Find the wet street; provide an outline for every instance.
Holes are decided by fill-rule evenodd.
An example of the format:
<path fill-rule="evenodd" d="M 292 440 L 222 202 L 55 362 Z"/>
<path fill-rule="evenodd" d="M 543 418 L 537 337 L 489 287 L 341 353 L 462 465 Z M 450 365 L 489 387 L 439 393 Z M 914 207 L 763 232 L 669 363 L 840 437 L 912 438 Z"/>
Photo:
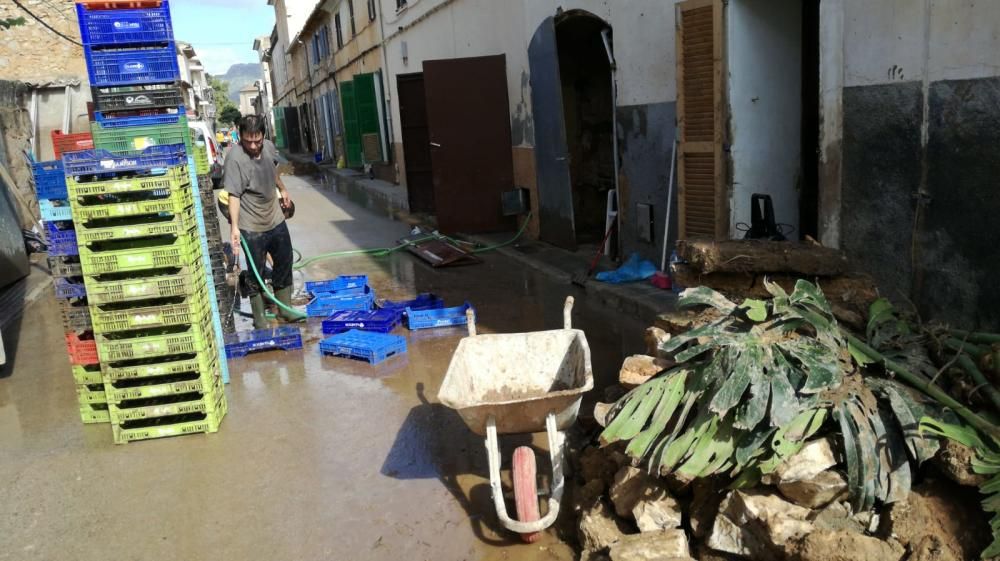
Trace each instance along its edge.
<path fill-rule="evenodd" d="M 436 560 L 573 559 L 573 550 L 562 541 L 572 533 L 550 529 L 538 543 L 527 545 L 500 526 L 491 503 L 484 441 L 467 429 L 455 412 L 437 403 L 437 392 L 464 327 L 411 332 L 401 327 L 395 332 L 408 338 L 408 353 L 376 365 L 319 355 L 321 328 L 318 317 L 303 326 L 304 350 L 270 352 L 230 361 L 229 412 L 218 433 L 113 445 L 109 426 L 81 424 L 58 311 L 49 293 L 27 308 L 14 335 L 4 333 L 10 365 L 0 375 L 0 560 L 218 560 L 419 559 Z M 423 291 L 439 294 L 450 307 L 469 300 L 477 309 L 479 332 L 521 332 L 560 327 L 563 298 L 572 293 L 577 299 L 573 325 L 584 330 L 591 346 L 597 389 L 613 380 L 624 356 L 641 351 L 643 325 L 588 301 L 585 292 L 569 284 L 556 282 L 495 253 L 484 253 L 482 264 L 435 270 L 406 252 L 385 257 L 355 256 L 319 261 L 301 270 L 306 280 L 321 280 L 341 274 L 367 274 L 379 298 L 402 299 Z M 407 225 L 375 215 L 331 191 L 315 188 L 302 177 L 285 177 L 298 212 L 289 223 L 295 247 L 306 257 L 328 252 L 390 246 L 408 231 Z M 504 438 L 505 469 L 513 446 L 525 438 Z M 541 434 L 533 440 L 540 459 L 545 453 Z M 568 500 L 561 518 L 573 518 Z"/>

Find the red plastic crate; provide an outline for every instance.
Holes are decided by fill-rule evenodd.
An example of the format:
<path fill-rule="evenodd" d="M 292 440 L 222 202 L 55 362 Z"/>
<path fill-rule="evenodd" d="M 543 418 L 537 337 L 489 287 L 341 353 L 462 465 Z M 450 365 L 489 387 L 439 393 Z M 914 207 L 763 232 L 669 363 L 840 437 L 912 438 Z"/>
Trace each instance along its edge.
<path fill-rule="evenodd" d="M 79 365 L 85 365 L 99 363 L 96 340 L 94 340 L 91 332 L 80 335 L 75 332 L 66 332 L 65 339 L 72 364 Z"/>
<path fill-rule="evenodd" d="M 94 146 L 92 136 L 90 132 L 75 133 L 65 134 L 58 130 L 53 130 L 51 134 L 55 158 L 59 159 L 62 157 L 62 153 L 86 150 L 92 150 Z"/>

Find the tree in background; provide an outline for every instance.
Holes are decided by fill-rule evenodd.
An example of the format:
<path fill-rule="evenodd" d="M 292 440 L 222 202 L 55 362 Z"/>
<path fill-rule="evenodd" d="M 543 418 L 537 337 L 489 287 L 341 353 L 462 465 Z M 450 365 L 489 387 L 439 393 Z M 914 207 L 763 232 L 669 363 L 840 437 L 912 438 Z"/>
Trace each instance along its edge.
<path fill-rule="evenodd" d="M 221 123 L 225 123 L 232 124 L 238 121 L 241 116 L 237 106 L 229 99 L 229 83 L 212 76 L 208 76 L 209 84 L 214 93 L 214 99 L 216 106 L 217 114 Z"/>
<path fill-rule="evenodd" d="M 223 109 L 219 115 L 219 121 L 223 123 L 234 125 L 241 119 L 242 115 L 238 108 L 231 104 Z"/>

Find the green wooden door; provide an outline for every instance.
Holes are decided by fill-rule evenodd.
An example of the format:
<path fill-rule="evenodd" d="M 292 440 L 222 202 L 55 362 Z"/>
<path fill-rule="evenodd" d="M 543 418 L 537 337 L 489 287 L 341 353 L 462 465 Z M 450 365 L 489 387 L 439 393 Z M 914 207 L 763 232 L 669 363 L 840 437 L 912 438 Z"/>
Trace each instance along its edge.
<path fill-rule="evenodd" d="M 340 83 L 340 89 L 342 109 L 342 115 L 344 126 L 344 142 L 348 167 L 357 167 L 362 165 L 362 148 L 358 114 L 356 105 L 355 84 L 353 80 Z"/>
<path fill-rule="evenodd" d="M 273 108 L 274 121 L 274 143 L 277 148 L 287 148 L 285 137 L 284 109 L 280 107 Z"/>
<path fill-rule="evenodd" d="M 381 140 L 377 102 L 375 75 L 374 73 L 354 75 L 355 93 L 355 99 L 359 128 L 362 139 L 367 135 L 374 134 L 376 139 L 377 154 L 369 154 L 368 161 L 384 161 L 384 156 L 381 149 Z"/>

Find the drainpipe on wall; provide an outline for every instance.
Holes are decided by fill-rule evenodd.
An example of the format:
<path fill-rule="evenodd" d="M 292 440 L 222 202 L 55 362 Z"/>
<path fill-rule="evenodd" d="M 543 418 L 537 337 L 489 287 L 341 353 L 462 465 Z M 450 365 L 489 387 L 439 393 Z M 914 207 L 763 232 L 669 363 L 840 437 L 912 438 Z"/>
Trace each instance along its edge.
<path fill-rule="evenodd" d="M 617 240 L 618 249 L 621 250 L 623 236 L 622 231 L 621 216 L 622 212 L 620 200 L 619 179 L 619 159 L 617 135 L 617 98 L 616 65 L 610 40 L 610 28 L 606 28 L 600 33 L 605 47 L 611 71 L 612 111 L 612 118 L 613 132 L 612 130 L 613 152 L 615 205 L 614 218 L 617 222 L 618 235 Z M 607 240 L 604 250 L 606 255 L 610 255 L 610 239 Z M 612 209 L 608 208 L 608 214 L 609 218 L 606 230 L 610 227 Z"/>

